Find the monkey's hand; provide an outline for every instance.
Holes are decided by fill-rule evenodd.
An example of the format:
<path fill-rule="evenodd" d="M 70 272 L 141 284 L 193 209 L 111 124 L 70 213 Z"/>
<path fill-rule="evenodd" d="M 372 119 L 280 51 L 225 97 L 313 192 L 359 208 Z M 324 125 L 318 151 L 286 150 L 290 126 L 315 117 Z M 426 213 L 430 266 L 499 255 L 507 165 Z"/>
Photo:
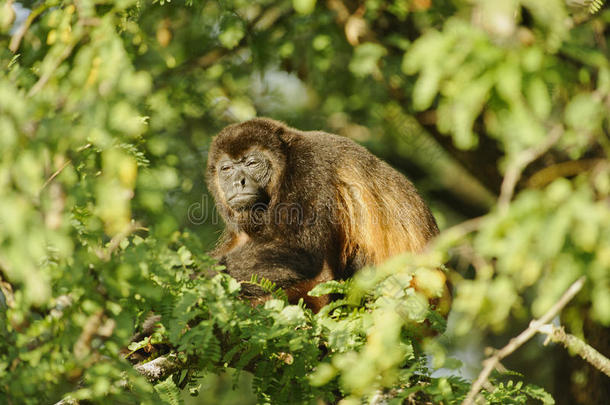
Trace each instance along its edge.
<path fill-rule="evenodd" d="M 289 249 L 283 246 L 273 245 L 262 246 L 249 243 L 240 248 L 230 252 L 221 259 L 221 263 L 226 267 L 226 272 L 238 281 L 242 282 L 242 296 L 252 301 L 257 301 L 269 294 L 257 285 L 249 283 L 253 275 L 270 281 L 285 291 L 290 302 L 295 302 L 309 291 L 316 284 L 302 288 L 307 284 L 317 279 L 323 271 L 323 258 L 311 252 L 301 249 Z"/>

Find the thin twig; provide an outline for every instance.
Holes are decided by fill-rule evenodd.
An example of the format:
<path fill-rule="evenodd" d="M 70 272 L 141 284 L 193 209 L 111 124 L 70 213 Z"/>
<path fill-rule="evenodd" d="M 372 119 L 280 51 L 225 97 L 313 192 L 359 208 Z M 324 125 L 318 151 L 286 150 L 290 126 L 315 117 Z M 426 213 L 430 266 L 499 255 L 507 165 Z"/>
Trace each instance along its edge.
<path fill-rule="evenodd" d="M 606 162 L 606 160 L 601 158 L 585 158 L 587 159 L 576 160 L 572 160 L 559 163 L 546 167 L 533 174 L 527 181 L 527 187 L 540 188 L 549 184 L 557 178 L 573 176 L 593 169 L 601 163 Z"/>
<path fill-rule="evenodd" d="M 582 288 L 585 281 L 584 275 L 571 285 L 556 303 L 541 317 L 537 320 L 532 320 L 527 328 L 517 336 L 511 339 L 508 344 L 483 362 L 484 367 L 478 377 L 473 384 L 466 398 L 461 405 L 473 405 L 475 398 L 493 370 L 499 363 L 503 359 L 512 353 L 526 342 L 538 332 L 541 325 L 549 323 Z"/>
<path fill-rule="evenodd" d="M 523 151 L 519 154 L 515 158 L 508 167 L 501 186 L 501 193 L 498 199 L 498 207 L 501 212 L 505 212 L 508 208 L 510 202 L 512 198 L 517 183 L 521 176 L 523 170 L 531 163 L 551 148 L 560 138 L 564 132 L 562 125 L 556 125 L 550 132 L 543 142 Z"/>
<path fill-rule="evenodd" d="M 111 258 L 114 252 L 120 245 L 123 240 L 136 231 L 144 231 L 148 232 L 150 230 L 147 228 L 142 226 L 138 223 L 132 221 L 125 229 L 114 236 L 112 238 L 105 248 L 98 248 L 94 251 L 99 258 L 104 261 L 109 261 Z"/>
<path fill-rule="evenodd" d="M 35 19 L 46 10 L 51 7 L 57 5 L 52 2 L 44 2 L 44 3 L 32 11 L 28 16 L 22 25 L 20 26 L 12 37 L 9 45 L 9 49 L 14 53 L 18 50 L 21 42 L 27 31 Z"/>
<path fill-rule="evenodd" d="M 42 186 L 40 190 L 40 192 L 42 192 L 50 182 L 64 170 L 72 161 L 69 158 L 64 164 L 49 177 Z"/>
<path fill-rule="evenodd" d="M 76 359 L 83 359 L 86 355 L 90 353 L 91 349 L 91 342 L 96 334 L 102 323 L 104 316 L 104 310 L 100 310 L 88 317 L 88 319 L 78 339 L 73 348 L 74 355 Z"/>
<path fill-rule="evenodd" d="M 610 360 L 591 346 L 582 340 L 572 334 L 566 333 L 563 327 L 557 327 L 551 324 L 545 324 L 538 327 L 538 332 L 547 335 L 547 339 L 557 343 L 561 343 L 564 347 L 577 354 L 586 361 L 609 377 L 610 377 Z"/>
<path fill-rule="evenodd" d="M 469 219 L 451 227 L 443 231 L 444 234 L 449 234 L 454 235 L 457 237 L 462 237 L 479 229 L 485 217 L 486 216 L 481 216 Z"/>
<path fill-rule="evenodd" d="M 46 84 L 50 79 L 55 71 L 59 66 L 72 52 L 76 44 L 74 43 L 68 45 L 54 62 L 51 68 L 46 71 L 32 87 L 26 96 L 31 97 L 40 91 Z"/>

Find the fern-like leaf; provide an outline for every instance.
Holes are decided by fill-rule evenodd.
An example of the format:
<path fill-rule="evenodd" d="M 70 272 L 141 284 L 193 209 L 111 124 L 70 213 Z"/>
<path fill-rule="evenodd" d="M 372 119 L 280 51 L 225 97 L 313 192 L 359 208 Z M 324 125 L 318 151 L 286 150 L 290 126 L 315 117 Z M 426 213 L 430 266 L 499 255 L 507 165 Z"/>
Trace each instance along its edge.
<path fill-rule="evenodd" d="M 171 376 L 165 380 L 155 385 L 154 388 L 162 402 L 169 405 L 184 405 L 179 389 L 174 382 Z"/>
<path fill-rule="evenodd" d="M 590 0 L 589 7 L 589 11 L 591 14 L 595 14 L 596 13 L 602 8 L 604 4 L 604 0 Z"/>
<path fill-rule="evenodd" d="M 287 296 L 283 289 L 279 287 L 273 282 L 263 277 L 259 277 L 256 275 L 252 275 L 250 281 L 245 282 L 254 285 L 260 287 L 265 292 L 271 295 L 273 298 L 281 300 L 286 301 L 288 300 Z"/>

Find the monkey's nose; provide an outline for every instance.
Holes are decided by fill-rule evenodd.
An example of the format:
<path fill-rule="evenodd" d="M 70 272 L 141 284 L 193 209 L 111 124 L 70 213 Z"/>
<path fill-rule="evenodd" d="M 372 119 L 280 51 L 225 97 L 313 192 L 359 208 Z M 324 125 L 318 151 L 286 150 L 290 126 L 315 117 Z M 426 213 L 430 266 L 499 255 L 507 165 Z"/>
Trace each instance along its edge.
<path fill-rule="evenodd" d="M 245 187 L 246 183 L 246 181 L 245 177 L 241 177 L 243 178 L 237 179 L 234 182 L 234 187 L 241 187 L 241 188 Z"/>

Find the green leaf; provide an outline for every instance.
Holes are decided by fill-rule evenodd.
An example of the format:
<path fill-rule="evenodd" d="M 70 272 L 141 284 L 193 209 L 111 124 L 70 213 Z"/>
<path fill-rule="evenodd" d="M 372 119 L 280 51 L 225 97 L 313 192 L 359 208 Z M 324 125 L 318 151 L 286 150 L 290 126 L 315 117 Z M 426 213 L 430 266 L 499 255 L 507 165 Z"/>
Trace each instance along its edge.
<path fill-rule="evenodd" d="M 511 61 L 508 62 L 501 65 L 496 71 L 496 87 L 501 96 L 509 103 L 518 103 L 521 97 L 522 79 L 522 73 L 518 64 Z"/>
<path fill-rule="evenodd" d="M 309 296 L 320 297 L 329 294 L 337 293 L 342 294 L 346 294 L 349 288 L 349 284 L 343 281 L 338 281 L 332 280 L 327 282 L 321 283 L 317 285 L 311 290 L 308 293 Z"/>
<path fill-rule="evenodd" d="M 565 112 L 565 123 L 578 130 L 585 131 L 591 131 L 599 127 L 601 123 L 601 119 L 603 115 L 602 111 L 602 107 L 599 100 L 589 93 L 582 93 L 574 97 L 567 106 Z"/>
<path fill-rule="evenodd" d="M 337 374 L 338 370 L 330 364 L 326 363 L 320 363 L 314 371 L 309 377 L 310 381 L 313 386 L 322 386 L 330 382 Z"/>
<path fill-rule="evenodd" d="M 155 385 L 154 388 L 162 402 L 162 403 L 170 405 L 182 405 L 183 401 L 178 388 L 173 381 L 172 377 L 168 377 L 167 379 Z"/>
<path fill-rule="evenodd" d="M 350 71 L 356 76 L 363 77 L 379 71 L 378 65 L 381 58 L 387 54 L 386 48 L 378 44 L 370 42 L 366 42 L 357 46 L 354 51 L 352 58 L 349 64 Z"/>
<path fill-rule="evenodd" d="M 293 0 L 292 3 L 294 8 L 297 13 L 305 15 L 312 13 L 315 8 L 316 2 L 316 0 Z"/>
<path fill-rule="evenodd" d="M 539 400 L 545 405 L 551 405 L 555 404 L 555 401 L 551 395 L 542 388 L 534 385 L 529 384 L 524 387 L 525 393 L 532 398 Z"/>
<path fill-rule="evenodd" d="M 428 300 L 425 295 L 417 292 L 413 292 L 408 295 L 406 299 L 398 304 L 397 311 L 403 319 L 419 323 L 424 321 L 428 312 L 429 306 Z"/>
<path fill-rule="evenodd" d="M 221 43 L 224 47 L 228 49 L 232 49 L 236 47 L 240 42 L 244 36 L 245 32 L 243 26 L 240 20 L 232 19 L 231 22 L 226 25 L 223 30 L 220 34 L 218 38 Z"/>
<path fill-rule="evenodd" d="M 282 309 L 278 317 L 278 321 L 285 324 L 296 325 L 304 322 L 306 318 L 303 310 L 300 306 L 292 305 L 286 307 Z"/>
<path fill-rule="evenodd" d="M 548 119 L 552 107 L 549 92 L 546 85 L 542 79 L 537 77 L 527 83 L 526 92 L 528 101 L 537 117 L 542 120 Z"/>
<path fill-rule="evenodd" d="M 438 92 L 442 73 L 439 67 L 427 67 L 420 75 L 415 84 L 413 94 L 413 104 L 415 109 L 420 110 L 424 110 L 430 106 Z"/>

